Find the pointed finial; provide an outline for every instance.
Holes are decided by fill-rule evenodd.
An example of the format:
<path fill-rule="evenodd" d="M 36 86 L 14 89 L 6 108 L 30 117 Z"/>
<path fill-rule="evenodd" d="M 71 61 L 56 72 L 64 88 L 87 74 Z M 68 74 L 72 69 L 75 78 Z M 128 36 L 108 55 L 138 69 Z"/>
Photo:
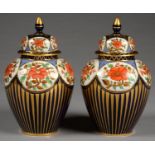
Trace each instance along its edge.
<path fill-rule="evenodd" d="M 113 26 L 114 34 L 120 34 L 121 27 L 121 23 L 119 18 L 117 16 L 114 21 Z"/>
<path fill-rule="evenodd" d="M 37 17 L 35 25 L 35 27 L 38 33 L 39 31 L 41 33 L 44 27 L 44 25 L 41 17 Z"/>
<path fill-rule="evenodd" d="M 43 24 L 42 18 L 41 17 L 37 17 L 36 22 L 36 24 L 41 25 Z"/>
<path fill-rule="evenodd" d="M 121 23 L 119 18 L 117 16 L 114 21 L 114 24 L 112 25 L 117 26 L 121 26 Z"/>

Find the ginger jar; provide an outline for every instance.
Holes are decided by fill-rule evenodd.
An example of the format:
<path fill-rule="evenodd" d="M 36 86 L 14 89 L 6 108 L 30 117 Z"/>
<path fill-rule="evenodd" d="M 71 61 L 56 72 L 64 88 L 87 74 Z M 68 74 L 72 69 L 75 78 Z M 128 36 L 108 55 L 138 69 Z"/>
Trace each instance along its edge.
<path fill-rule="evenodd" d="M 41 18 L 38 17 L 35 24 L 36 33 L 27 36 L 22 39 L 21 44 L 21 48 L 18 53 L 20 54 L 20 58 L 14 59 L 7 67 L 4 74 L 4 81 L 6 92 L 10 106 L 17 120 L 20 127 L 25 134 L 32 135 L 47 135 L 51 134 L 56 131 L 61 121 L 64 117 L 68 107 L 72 92 L 74 83 L 74 73 L 72 68 L 70 64 L 65 60 L 59 57 L 60 51 L 59 51 L 57 42 L 54 36 L 48 35 L 43 32 L 44 25 Z"/>
<path fill-rule="evenodd" d="M 113 25 L 113 34 L 105 36 L 99 41 L 99 49 L 96 53 L 98 57 L 89 61 L 83 69 L 81 76 L 81 83 L 83 94 L 87 108 L 91 118 L 97 127 L 99 131 L 107 135 L 127 135 L 133 133 L 133 129 L 138 120 L 142 113 L 146 104 L 150 89 L 151 85 L 151 76 L 150 71 L 146 65 L 142 61 L 135 58 L 135 55 L 138 53 L 135 49 L 135 42 L 133 38 L 127 35 L 120 34 L 121 26 L 120 19 L 116 18 Z"/>

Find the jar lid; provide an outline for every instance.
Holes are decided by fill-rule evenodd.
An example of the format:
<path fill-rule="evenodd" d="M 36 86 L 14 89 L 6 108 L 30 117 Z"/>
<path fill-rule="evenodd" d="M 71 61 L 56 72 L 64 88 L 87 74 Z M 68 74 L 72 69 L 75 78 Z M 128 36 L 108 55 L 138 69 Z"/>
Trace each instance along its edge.
<path fill-rule="evenodd" d="M 56 38 L 53 36 L 43 33 L 44 25 L 42 20 L 39 16 L 36 20 L 35 26 L 36 32 L 33 34 L 23 37 L 23 39 L 21 41 L 21 49 L 19 51 L 20 54 L 45 54 L 60 53 L 59 49 L 58 51 L 58 46 Z"/>
<path fill-rule="evenodd" d="M 121 23 L 119 18 L 115 18 L 113 25 L 113 34 L 109 35 L 103 36 L 101 40 L 99 40 L 99 50 L 96 52 L 101 54 L 103 53 L 111 55 L 122 55 L 135 54 L 137 53 L 135 48 L 135 43 L 134 39 L 130 36 L 121 34 L 120 32 L 121 30 Z"/>

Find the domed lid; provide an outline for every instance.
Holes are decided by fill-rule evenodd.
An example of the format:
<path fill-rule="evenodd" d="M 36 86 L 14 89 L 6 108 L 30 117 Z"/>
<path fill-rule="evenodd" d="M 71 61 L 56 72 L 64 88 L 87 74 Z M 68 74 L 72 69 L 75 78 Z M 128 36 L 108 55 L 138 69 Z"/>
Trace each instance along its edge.
<path fill-rule="evenodd" d="M 103 37 L 100 41 L 99 39 L 99 51 L 96 52 L 98 53 L 102 53 L 102 52 L 106 54 L 112 54 L 116 55 L 134 53 L 138 53 L 135 50 L 135 42 L 133 38 L 127 35 L 124 35 L 120 33 L 121 29 L 121 23 L 119 18 L 115 18 L 113 25 L 113 34 L 104 36 Z"/>
<path fill-rule="evenodd" d="M 47 34 L 43 33 L 44 25 L 42 20 L 39 16 L 36 20 L 35 27 L 36 31 L 35 33 L 24 37 L 21 41 L 21 50 L 20 48 L 19 53 L 24 54 L 43 54 L 56 53 L 60 53 L 60 51 L 58 49 L 58 45 L 56 40 L 55 37 Z"/>

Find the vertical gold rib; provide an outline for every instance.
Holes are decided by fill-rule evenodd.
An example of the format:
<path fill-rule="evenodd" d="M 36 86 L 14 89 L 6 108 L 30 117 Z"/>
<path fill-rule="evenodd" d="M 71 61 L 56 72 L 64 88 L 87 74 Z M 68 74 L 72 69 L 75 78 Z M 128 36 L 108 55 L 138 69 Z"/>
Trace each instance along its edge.
<path fill-rule="evenodd" d="M 41 112 L 40 116 L 41 114 L 40 118 L 41 118 L 40 122 L 41 130 L 43 126 L 42 122 L 43 120 L 43 110 L 44 98 L 45 94 L 43 92 L 41 95 L 41 108 L 40 106 L 41 110 Z M 42 130 L 40 132 L 44 132 Z"/>
<path fill-rule="evenodd" d="M 145 109 L 144 108 L 147 103 L 147 101 L 149 93 L 149 89 L 145 88 L 145 95 L 143 103 L 143 109 Z M 142 110 L 142 111 L 143 111 L 143 110 Z"/>
<path fill-rule="evenodd" d="M 60 85 L 59 92 L 60 98 L 59 103 L 60 101 L 60 107 L 62 108 L 59 108 L 59 111 L 58 116 L 60 116 L 56 118 L 59 119 L 60 119 L 61 114 L 63 110 L 65 107 L 66 106 L 68 106 L 66 104 L 69 104 L 68 99 L 67 102 L 68 103 L 64 102 L 64 93 L 65 93 L 64 89 L 68 89 L 68 88 L 63 86 L 65 85 L 61 82 L 58 84 Z M 69 98 L 71 93 L 72 92 L 69 92 Z"/>
<path fill-rule="evenodd" d="M 18 115 L 15 115 L 18 117 L 19 125 L 23 127 L 23 122 L 22 122 L 20 114 L 15 100 L 14 93 L 14 85 L 12 83 L 10 87 L 11 91 L 11 95 L 14 106 L 16 111 L 14 112 Z"/>
<path fill-rule="evenodd" d="M 105 108 L 105 101 L 104 103 L 105 94 L 103 90 L 102 91 L 99 85 L 98 88 L 98 92 L 102 92 L 98 95 L 98 99 L 100 102 L 100 104 L 104 110 L 105 111 L 100 113 L 103 114 L 102 118 L 104 121 L 104 123 L 106 131 L 108 130 L 107 122 L 106 121 Z M 102 95 L 102 100 L 100 100 L 100 95 Z M 101 102 L 102 102 L 102 103 L 101 104 Z"/>
<path fill-rule="evenodd" d="M 144 108 L 147 103 L 147 100 L 149 91 L 144 85 L 144 97 L 142 103 L 143 103 L 142 106 L 142 112 Z"/>
<path fill-rule="evenodd" d="M 110 105 L 111 103 L 111 111 L 112 123 L 111 121 L 112 125 L 112 133 L 114 133 L 114 128 L 113 124 L 114 120 L 114 106 L 113 108 L 114 104 L 114 94 L 112 94 L 110 95 L 111 101 Z"/>
<path fill-rule="evenodd" d="M 57 102 L 56 104 L 57 92 L 57 83 L 54 87 L 54 100 L 53 104 L 52 117 L 52 122 L 51 120 L 52 124 L 51 123 L 50 128 L 54 128 L 53 127 L 54 124 L 53 123 L 55 119 L 55 110 L 56 106 Z"/>
<path fill-rule="evenodd" d="M 39 130 L 39 94 L 35 94 L 36 100 L 36 105 L 37 109 L 36 107 L 37 117 L 36 115 L 37 119 L 37 125 L 36 130 L 38 134 Z"/>
<path fill-rule="evenodd" d="M 90 87 L 92 97 L 93 105 L 94 103 L 95 112 L 97 120 L 97 124 L 100 128 L 101 127 L 100 124 L 99 116 L 97 110 L 95 100 L 94 92 L 95 92 L 97 91 L 93 89 L 96 88 L 94 86 L 96 81 L 95 79 L 93 83 Z"/>
<path fill-rule="evenodd" d="M 44 123 L 43 128 L 43 133 L 47 132 L 46 131 L 45 128 L 46 130 L 47 122 L 47 117 L 48 105 L 50 104 L 48 100 L 49 100 L 49 91 L 45 93 L 45 95 L 46 99 L 44 104 L 46 104 L 45 111 Z"/>
<path fill-rule="evenodd" d="M 122 126 L 121 133 L 125 132 L 124 131 L 124 125 L 126 121 L 126 117 L 127 109 L 128 106 L 126 105 L 128 105 L 129 93 L 128 91 L 125 95 L 126 95 L 126 103 L 124 103 L 125 105 L 125 109 L 124 113 Z"/>
<path fill-rule="evenodd" d="M 119 133 L 121 130 L 121 123 L 122 121 L 121 120 L 123 116 L 122 115 L 123 108 L 124 102 L 124 94 L 120 94 L 121 98 L 121 107 L 120 112 L 119 125 L 118 129 Z"/>
<path fill-rule="evenodd" d="M 99 122 L 101 129 L 103 125 L 102 120 L 100 115 L 99 117 L 99 107 L 97 102 L 97 98 L 96 94 L 97 90 L 97 84 L 95 79 L 93 92 L 94 98 L 94 103 L 96 107 L 98 118 L 98 124 Z"/>
<path fill-rule="evenodd" d="M 18 103 L 18 99 L 16 94 L 17 90 L 16 86 L 17 84 L 15 79 L 13 83 L 12 83 L 14 91 L 14 94 L 11 94 L 14 96 L 14 100 L 18 110 L 20 118 L 20 119 L 22 122 L 21 123 L 24 128 L 25 128 L 25 123 L 23 119 L 21 110 L 20 105 L 20 104 L 16 104 L 17 103 Z"/>
<path fill-rule="evenodd" d="M 25 114 L 25 112 L 24 105 L 22 101 L 22 98 L 20 86 L 18 83 L 17 90 L 17 94 L 16 94 L 19 101 L 19 103 L 21 106 L 22 108 L 23 106 L 22 111 L 23 117 L 25 124 L 26 131 L 30 129 L 29 128 L 28 123 L 26 118 L 27 118 Z"/>
<path fill-rule="evenodd" d="M 130 125 L 132 121 L 133 116 L 136 105 L 136 103 L 138 99 L 139 89 L 138 90 L 139 81 L 135 88 L 135 92 L 134 96 L 135 96 L 133 105 L 130 118 L 128 125 L 129 124 L 128 126 L 131 126 Z M 128 128 L 129 128 L 130 127 L 128 127 Z"/>
<path fill-rule="evenodd" d="M 142 105 L 144 96 L 146 95 L 144 93 L 145 89 L 143 84 L 142 86 L 142 83 L 140 83 L 141 87 L 140 91 L 141 93 L 140 92 L 141 96 L 137 105 L 137 106 L 134 116 L 133 123 L 135 121 L 138 116 L 140 112 L 140 109 Z M 139 96 L 140 96 L 140 95 L 139 94 Z"/>
<path fill-rule="evenodd" d="M 31 131 L 33 131 L 33 127 L 31 123 L 30 112 L 30 110 L 29 103 L 30 105 L 29 100 L 29 94 L 26 90 L 26 108 L 28 112 L 29 125 L 31 129 Z M 24 90 L 22 88 L 22 97 L 24 101 Z"/>
<path fill-rule="evenodd" d="M 116 100 L 116 112 L 115 125 L 115 133 L 117 133 L 117 129 L 118 117 L 118 110 L 119 98 L 119 94 L 115 94 Z"/>
<path fill-rule="evenodd" d="M 90 98 L 91 97 L 90 94 L 90 85 L 89 87 L 84 90 L 86 91 L 84 91 L 86 96 L 83 96 L 87 98 L 85 100 L 90 110 L 89 110 L 91 113 L 91 115 L 92 113 L 91 118 L 92 116 L 95 121 L 96 124 L 97 120 L 97 119 L 95 115 L 94 116 L 94 111 L 93 107 L 92 103 L 93 104 Z"/>
<path fill-rule="evenodd" d="M 132 122 L 133 122 L 133 126 L 137 121 L 137 120 L 141 114 L 144 108 L 144 106 L 146 102 L 144 102 L 145 94 L 145 89 L 146 91 L 144 84 L 143 85 L 141 81 L 142 86 L 141 93 L 142 98 L 141 96 L 140 100 L 138 104 L 139 104 L 139 105 L 136 112 L 135 113 L 134 118 Z"/>
<path fill-rule="evenodd" d="M 135 98 L 134 93 L 134 87 L 131 91 L 131 95 L 130 106 L 128 116 L 124 130 L 128 130 L 128 124 L 131 116 L 131 112 L 133 105 L 134 101 L 133 103 L 134 99 L 134 96 Z"/>
<path fill-rule="evenodd" d="M 107 108 L 107 112 L 108 126 L 109 130 L 108 133 L 110 133 L 110 125 L 109 112 L 109 92 L 106 92 L 106 103 L 105 103 Z"/>
<path fill-rule="evenodd" d="M 35 118 L 35 114 L 34 105 L 35 104 L 34 101 L 34 94 L 30 94 L 31 101 L 32 111 L 32 117 L 33 121 L 32 121 L 34 125 L 34 132 L 36 132 Z"/>
<path fill-rule="evenodd" d="M 17 117 L 16 114 L 17 116 L 16 112 L 15 114 L 16 110 L 12 99 L 11 92 L 10 86 L 7 90 L 8 95 L 9 99 L 10 103 L 9 101 L 10 106 L 12 109 L 15 116 L 16 117 Z"/>
<path fill-rule="evenodd" d="M 47 121 L 47 126 L 46 130 L 50 129 L 49 128 L 49 124 L 50 118 L 52 114 L 51 113 L 52 109 L 51 109 L 53 102 L 52 104 L 53 91 L 53 87 L 50 91 L 50 95 L 49 106 L 49 113 Z M 48 132 L 48 131 L 47 130 L 47 132 Z"/>
<path fill-rule="evenodd" d="M 20 84 L 19 86 L 19 90 L 21 93 L 21 99 L 24 109 L 25 116 L 27 124 L 29 131 L 31 131 L 32 130 L 29 122 L 29 116 L 28 115 L 30 114 L 27 114 L 26 109 L 27 105 L 29 102 L 29 100 L 27 100 L 27 95 L 25 99 L 25 90 L 21 88 Z"/>
<path fill-rule="evenodd" d="M 18 103 L 18 99 L 16 93 L 17 95 L 17 86 L 16 88 L 17 83 L 15 79 L 13 83 L 12 82 L 13 87 L 14 91 L 13 89 L 14 93 L 15 94 L 11 94 L 14 96 L 15 103 L 17 107 L 19 114 L 20 119 L 22 122 L 21 123 L 24 128 L 25 128 L 25 124 L 21 110 L 20 106 L 21 105 L 16 103 Z"/>
<path fill-rule="evenodd" d="M 93 113 L 93 116 L 96 121 L 95 123 L 99 122 L 98 121 L 96 114 L 96 109 L 94 107 L 94 103 L 92 98 L 93 98 L 92 94 L 90 93 L 94 90 L 91 89 L 91 85 L 93 85 L 93 83 L 87 88 L 88 90 L 88 97 L 90 101 L 89 103 L 91 104 L 91 108 Z"/>
<path fill-rule="evenodd" d="M 12 84 L 11 84 L 8 89 L 8 94 L 10 102 L 9 103 L 12 108 L 14 114 L 19 124 L 19 122 L 20 122 L 18 117 L 18 113 L 14 104 L 14 102 L 12 98 L 12 89 L 11 91 Z"/>
<path fill-rule="evenodd" d="M 60 111 L 62 107 L 61 108 L 60 97 L 61 91 L 60 80 L 57 85 L 58 86 L 58 90 L 56 91 L 57 97 L 57 101 L 56 106 L 57 104 L 55 114 L 55 119 L 53 123 L 53 126 L 55 126 L 57 122 L 59 113 L 59 109 Z M 66 98 L 67 98 L 67 97 L 66 96 Z"/>
<path fill-rule="evenodd" d="M 139 81 L 138 88 L 138 99 L 136 103 L 135 102 L 136 105 L 134 109 L 134 110 L 130 124 L 130 127 L 132 125 L 135 117 L 136 111 L 137 113 L 137 108 L 140 102 L 140 98 L 141 90 L 141 81 Z"/>

